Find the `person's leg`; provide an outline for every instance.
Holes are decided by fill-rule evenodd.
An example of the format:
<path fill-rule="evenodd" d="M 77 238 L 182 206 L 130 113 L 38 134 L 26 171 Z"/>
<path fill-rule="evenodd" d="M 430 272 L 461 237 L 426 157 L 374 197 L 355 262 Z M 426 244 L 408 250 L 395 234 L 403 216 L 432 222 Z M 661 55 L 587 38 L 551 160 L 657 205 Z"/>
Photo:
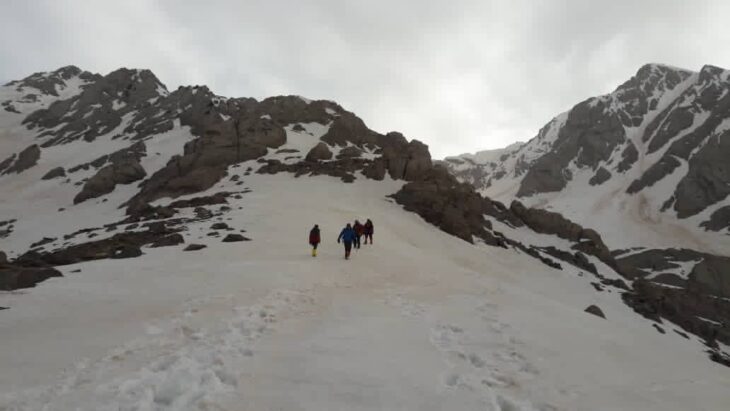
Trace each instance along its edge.
<path fill-rule="evenodd" d="M 311 245 L 313 246 L 312 252 L 312 256 L 315 257 L 316 257 L 317 253 L 317 248 L 318 244 L 316 243 Z"/>
<path fill-rule="evenodd" d="M 348 259 L 349 259 L 350 254 L 352 246 L 352 243 L 350 242 L 346 242 L 344 243 L 345 249 L 345 258 Z"/>

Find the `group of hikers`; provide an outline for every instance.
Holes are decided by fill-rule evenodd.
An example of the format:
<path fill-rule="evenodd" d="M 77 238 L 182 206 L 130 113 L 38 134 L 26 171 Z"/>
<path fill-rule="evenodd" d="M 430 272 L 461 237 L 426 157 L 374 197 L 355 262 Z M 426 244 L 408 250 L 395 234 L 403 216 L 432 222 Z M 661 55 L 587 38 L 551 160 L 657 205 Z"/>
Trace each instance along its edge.
<path fill-rule="evenodd" d="M 345 251 L 345 259 L 349 259 L 352 248 L 359 249 L 361 245 L 361 241 L 364 236 L 364 243 L 367 244 L 369 239 L 371 246 L 373 242 L 374 227 L 371 220 L 367 219 L 363 225 L 356 219 L 353 224 L 347 223 L 340 233 L 337 239 L 337 243 L 343 243 Z M 317 248 L 321 240 L 320 231 L 319 226 L 315 224 L 311 230 L 309 236 L 309 242 L 312 247 L 312 257 L 316 257 L 317 253 Z"/>

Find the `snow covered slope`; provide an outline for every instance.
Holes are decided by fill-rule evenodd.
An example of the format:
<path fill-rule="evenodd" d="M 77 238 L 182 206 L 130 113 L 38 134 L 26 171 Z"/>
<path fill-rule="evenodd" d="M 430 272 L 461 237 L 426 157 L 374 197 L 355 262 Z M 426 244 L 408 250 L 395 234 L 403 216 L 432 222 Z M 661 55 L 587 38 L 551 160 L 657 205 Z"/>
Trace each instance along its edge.
<path fill-rule="evenodd" d="M 144 257 L 120 261 L 106 260 L 62 267 L 67 277 L 51 280 L 30 291 L 1 296 L 11 308 L 0 315 L 3 338 L 0 354 L 0 372 L 1 406 L 23 409 L 419 409 L 549 410 L 554 409 L 722 409 L 728 402 L 729 369 L 706 360 L 694 342 L 671 332 L 663 336 L 619 301 L 618 293 L 597 293 L 578 269 L 553 270 L 522 254 L 493 247 L 471 246 L 438 230 L 384 198 L 403 183 L 362 180 L 346 185 L 331 177 L 298 178 L 283 174 L 243 178 L 250 192 L 234 203 L 225 223 L 246 231 L 252 242 L 223 244 L 206 235 L 211 222 L 189 225 L 185 241 L 208 244 L 208 248 L 187 254 L 174 247 L 146 249 Z M 358 216 L 371 217 L 376 223 L 375 244 L 358 250 L 351 261 L 345 261 L 334 238 L 343 222 Z M 324 243 L 316 260 L 308 255 L 306 233 L 313 222 L 322 226 Z M 582 311 L 590 303 L 604 308 L 605 320 Z M 231 181 L 223 189 L 236 187 Z"/>
<path fill-rule="evenodd" d="M 711 66 L 704 66 L 698 73 L 656 64 L 641 67 L 636 75 L 610 94 L 589 99 L 553 119 L 530 141 L 518 147 L 509 148 L 496 159 L 483 161 L 468 155 L 445 159 L 445 163 L 460 179 L 474 184 L 483 194 L 504 202 L 518 198 L 527 205 L 548 208 L 600 231 L 609 246 L 616 248 L 635 247 L 684 247 L 724 255 L 730 250 L 730 175 L 726 160 L 730 157 L 730 72 Z"/>
<path fill-rule="evenodd" d="M 713 275 L 730 260 L 680 249 L 669 261 L 644 250 L 610 250 L 598 233 L 555 214 L 514 204 L 510 208 L 482 196 L 432 163 L 427 146 L 393 131 L 382 136 L 334 102 L 283 95 L 262 100 L 220 97 L 204 87 L 182 87 L 171 92 L 148 70 L 120 69 L 103 76 L 68 67 L 2 86 L 0 126 L 0 290 L 0 364 L 0 410 L 363 409 L 482 409 L 505 410 L 599 409 L 721 409 L 730 399 L 727 393 L 730 289 Z M 335 237 L 343 225 L 355 219 L 373 218 L 376 244 L 365 246 L 346 262 Z M 321 225 L 324 240 L 317 258 L 310 257 L 306 234 L 313 224 Z M 477 159 L 497 162 L 503 155 L 482 153 Z"/>

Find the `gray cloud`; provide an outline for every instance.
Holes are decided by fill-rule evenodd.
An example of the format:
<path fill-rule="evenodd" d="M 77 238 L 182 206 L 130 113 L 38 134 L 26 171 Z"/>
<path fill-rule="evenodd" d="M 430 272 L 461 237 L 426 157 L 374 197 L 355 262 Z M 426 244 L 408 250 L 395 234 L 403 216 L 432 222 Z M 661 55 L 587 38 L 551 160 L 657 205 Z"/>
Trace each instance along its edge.
<path fill-rule="evenodd" d="M 334 1 L 121 1 L 44 1 L 6 0 L 0 7 L 0 78 L 8 80 L 71 63 L 102 74 L 122 66 L 152 69 L 171 89 L 184 84 L 205 84 L 221 95 L 263 97 L 279 94 L 294 94 L 335 100 L 364 119 L 368 125 L 379 131 L 399 130 L 430 145 L 435 157 L 501 146 L 531 137 L 553 116 L 588 97 L 608 92 L 630 77 L 645 62 L 659 62 L 697 70 L 706 63 L 730 68 L 730 31 L 723 20 L 730 12 L 730 4 L 719 1 L 536 1 Z"/>

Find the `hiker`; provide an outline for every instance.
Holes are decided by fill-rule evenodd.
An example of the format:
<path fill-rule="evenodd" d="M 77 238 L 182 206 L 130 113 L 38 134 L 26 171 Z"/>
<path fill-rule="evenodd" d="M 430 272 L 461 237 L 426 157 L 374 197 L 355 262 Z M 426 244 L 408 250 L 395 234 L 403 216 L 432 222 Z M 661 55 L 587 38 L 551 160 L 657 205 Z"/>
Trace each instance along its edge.
<path fill-rule="evenodd" d="M 357 220 L 356 219 L 353 226 L 353 230 L 355 231 L 356 238 L 354 244 L 356 249 L 360 249 L 361 239 L 362 236 L 364 232 L 364 226 Z"/>
<path fill-rule="evenodd" d="M 341 239 L 344 243 L 345 253 L 345 259 L 349 259 L 350 254 L 353 242 L 356 240 L 356 236 L 355 232 L 349 222 L 341 232 L 338 237 L 337 242 L 340 243 Z"/>
<path fill-rule="evenodd" d="M 368 242 L 368 238 L 370 241 L 371 246 L 373 242 L 373 237 L 374 229 L 372 221 L 369 219 L 367 219 L 366 222 L 363 227 L 363 233 L 365 237 L 365 244 L 369 243 Z"/>
<path fill-rule="evenodd" d="M 320 235 L 320 230 L 317 224 L 315 224 L 313 228 L 311 230 L 309 234 L 309 244 L 313 247 L 312 252 L 312 257 L 316 257 L 317 253 L 317 247 L 321 240 Z"/>

